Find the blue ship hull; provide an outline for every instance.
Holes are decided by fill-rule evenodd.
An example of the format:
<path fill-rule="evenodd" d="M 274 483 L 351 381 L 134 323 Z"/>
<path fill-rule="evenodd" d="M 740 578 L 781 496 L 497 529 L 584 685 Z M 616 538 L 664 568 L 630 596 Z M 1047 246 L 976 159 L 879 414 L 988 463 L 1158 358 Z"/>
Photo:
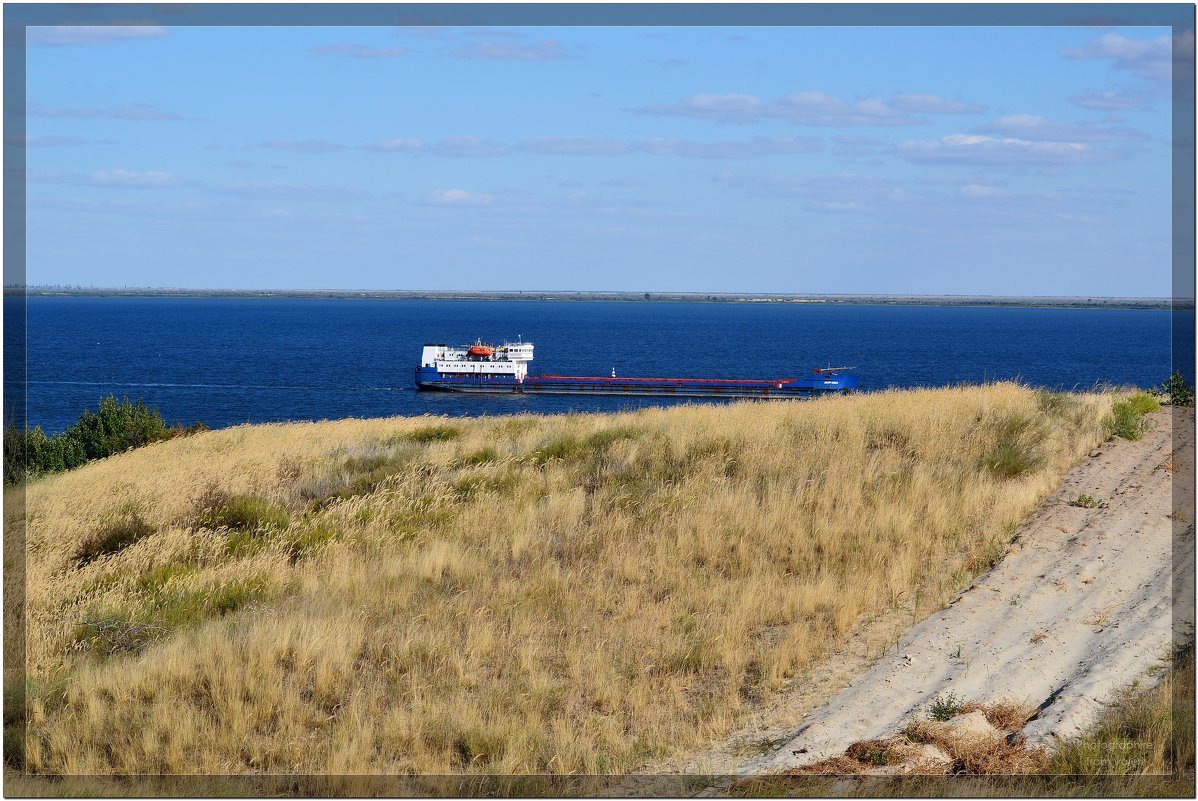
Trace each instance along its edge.
<path fill-rule="evenodd" d="M 837 373 L 813 373 L 807 377 L 775 380 L 587 377 L 546 375 L 526 377 L 521 381 L 505 376 L 466 376 L 442 375 L 434 367 L 417 367 L 415 377 L 416 387 L 421 390 L 473 393 L 498 393 L 691 397 L 762 398 L 791 398 L 850 392 L 858 386 L 856 376 Z"/>

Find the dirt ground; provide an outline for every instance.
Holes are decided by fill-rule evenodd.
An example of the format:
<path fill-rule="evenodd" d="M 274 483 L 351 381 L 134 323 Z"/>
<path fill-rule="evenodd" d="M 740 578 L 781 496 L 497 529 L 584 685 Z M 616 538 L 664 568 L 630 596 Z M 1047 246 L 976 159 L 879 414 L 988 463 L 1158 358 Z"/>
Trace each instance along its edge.
<path fill-rule="evenodd" d="M 801 721 L 777 748 L 736 765 L 739 775 L 773 773 L 840 755 L 854 742 L 892 735 L 925 710 L 937 695 L 948 694 L 983 703 L 1005 700 L 1029 703 L 1041 710 L 1021 731 L 1031 745 L 1046 745 L 1078 735 L 1093 724 L 1116 691 L 1167 665 L 1173 629 L 1191 634 L 1194 620 L 1172 620 L 1172 559 L 1194 559 L 1194 521 L 1188 518 L 1191 501 L 1173 497 L 1173 468 L 1194 445 L 1194 417 L 1186 410 L 1165 409 L 1150 416 L 1154 429 L 1138 442 L 1107 442 L 1068 475 L 1055 495 L 1021 528 L 1012 549 L 999 565 L 946 607 L 907 632 L 896 648 L 811 717 Z M 1074 503 L 1084 494 L 1100 502 L 1092 509 Z M 1179 524 L 1177 554 L 1172 539 L 1174 518 Z"/>

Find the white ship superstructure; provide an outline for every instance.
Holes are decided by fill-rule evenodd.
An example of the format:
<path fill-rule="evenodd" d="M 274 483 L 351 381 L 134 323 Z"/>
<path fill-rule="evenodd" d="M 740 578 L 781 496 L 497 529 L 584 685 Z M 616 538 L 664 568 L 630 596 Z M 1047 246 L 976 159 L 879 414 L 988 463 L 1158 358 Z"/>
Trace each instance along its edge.
<path fill-rule="evenodd" d="M 520 342 L 513 343 L 505 342 L 500 346 L 485 345 L 479 341 L 473 346 L 457 348 L 441 344 L 426 344 L 422 351 L 421 367 L 434 369 L 439 377 L 500 377 L 522 382 L 527 375 L 528 364 L 533 358 L 533 344 Z"/>

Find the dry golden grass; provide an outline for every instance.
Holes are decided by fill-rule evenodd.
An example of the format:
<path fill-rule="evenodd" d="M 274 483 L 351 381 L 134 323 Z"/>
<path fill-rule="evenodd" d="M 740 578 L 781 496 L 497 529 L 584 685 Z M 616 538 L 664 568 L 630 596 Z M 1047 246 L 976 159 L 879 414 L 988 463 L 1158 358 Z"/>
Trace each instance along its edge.
<path fill-rule="evenodd" d="M 1018 775 L 1044 772 L 1051 756 L 1045 748 L 1029 748 L 1017 734 L 1037 710 L 1025 703 L 1003 700 L 987 704 L 969 702 L 958 706 L 954 716 L 980 711 L 994 730 L 987 732 L 962 731 L 942 720 L 915 719 L 898 736 L 854 742 L 842 755 L 788 771 L 783 775 L 804 776 L 912 773 L 928 775 Z M 938 758 L 932 759 L 920 749 L 924 745 L 935 746 Z"/>
<path fill-rule="evenodd" d="M 906 603 L 928 614 L 1000 556 L 1015 526 L 1103 436 L 1111 395 L 1048 396 L 1011 384 L 884 393 L 796 403 L 689 406 L 601 416 L 362 420 L 240 427 L 164 442 L 35 482 L 28 487 L 28 770 L 51 773 L 611 773 L 631 770 L 648 758 L 702 745 L 727 732 L 741 710 L 822 656 L 860 615 Z"/>
<path fill-rule="evenodd" d="M 981 711 L 991 725 L 1000 730 L 1011 731 L 1019 731 L 1036 712 L 1035 708 L 1024 702 L 1001 700 L 987 704 L 982 704 L 975 702 L 967 702 L 960 707 L 959 713 L 963 714 L 974 711 Z"/>

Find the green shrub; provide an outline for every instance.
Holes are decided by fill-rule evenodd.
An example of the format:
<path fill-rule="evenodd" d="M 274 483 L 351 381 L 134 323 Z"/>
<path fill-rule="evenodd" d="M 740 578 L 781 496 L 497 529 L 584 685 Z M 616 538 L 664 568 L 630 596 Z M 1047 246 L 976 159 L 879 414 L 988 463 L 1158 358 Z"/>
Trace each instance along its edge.
<path fill-rule="evenodd" d="M 252 495 L 234 495 L 212 488 L 202 497 L 197 505 L 197 521 L 200 526 L 207 528 L 226 528 L 237 531 L 255 531 L 267 528 L 285 528 L 289 522 L 288 512 L 283 507 L 264 498 Z"/>
<path fill-rule="evenodd" d="M 1072 502 L 1072 505 L 1083 508 L 1094 508 L 1100 506 L 1100 501 L 1092 496 L 1085 494 L 1081 494 L 1076 500 Z"/>
<path fill-rule="evenodd" d="M 1128 401 L 1132 408 L 1140 415 L 1156 412 L 1160 409 L 1160 403 L 1153 395 L 1143 392 L 1135 392 Z"/>
<path fill-rule="evenodd" d="M 138 541 L 156 533 L 155 527 L 146 521 L 136 507 L 126 506 L 81 543 L 75 553 L 75 563 L 80 566 L 87 564 L 103 556 L 114 554 L 128 547 Z"/>
<path fill-rule="evenodd" d="M 435 425 L 419 428 L 396 437 L 396 441 L 414 442 L 421 444 L 450 441 L 460 437 L 463 432 L 459 427 L 447 425 Z"/>
<path fill-rule="evenodd" d="M 1147 422 L 1143 418 L 1145 414 L 1159 409 L 1159 403 L 1152 396 L 1142 392 L 1137 392 L 1128 398 L 1114 403 L 1112 407 L 1111 415 L 1106 424 L 1108 433 L 1113 436 L 1117 436 L 1127 440 L 1139 440 L 1148 429 Z"/>
<path fill-rule="evenodd" d="M 1174 406 L 1190 407 L 1194 406 L 1194 392 L 1193 387 L 1189 386 L 1180 372 L 1175 371 L 1160 387 L 1158 392 L 1166 398 L 1166 402 Z"/>
<path fill-rule="evenodd" d="M 120 402 L 110 395 L 100 401 L 96 414 L 86 409 L 74 424 L 59 434 L 48 436 L 39 427 L 20 429 L 9 425 L 4 432 L 4 480 L 6 484 L 18 483 L 47 474 L 75 468 L 89 461 L 103 458 L 136 447 L 182 435 L 193 434 L 208 428 L 198 421 L 189 427 L 168 428 L 157 410 L 147 407 L 143 401 L 130 402 L 127 397 Z"/>
<path fill-rule="evenodd" d="M 929 719 L 935 721 L 947 721 L 959 713 L 964 705 L 964 700 L 958 697 L 954 692 L 935 696 L 927 714 Z"/>
<path fill-rule="evenodd" d="M 499 455 L 495 448 L 491 447 L 485 447 L 464 456 L 458 461 L 458 465 L 464 467 L 478 466 L 493 463 L 499 460 Z"/>

